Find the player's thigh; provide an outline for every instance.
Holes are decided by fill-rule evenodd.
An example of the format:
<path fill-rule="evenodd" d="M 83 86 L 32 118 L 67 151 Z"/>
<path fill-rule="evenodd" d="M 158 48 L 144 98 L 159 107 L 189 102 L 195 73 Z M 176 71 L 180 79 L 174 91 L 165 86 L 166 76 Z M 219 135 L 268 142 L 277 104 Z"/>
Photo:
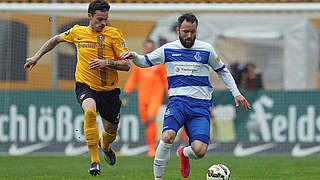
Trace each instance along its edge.
<path fill-rule="evenodd" d="M 177 133 L 182 126 L 183 125 L 176 120 L 178 119 L 174 119 L 178 116 L 165 116 L 165 117 L 163 121 L 162 139 L 162 140 L 167 143 L 172 144 L 175 138 Z"/>
<path fill-rule="evenodd" d="M 76 85 L 75 91 L 77 99 L 83 110 L 85 111 L 89 108 L 90 108 L 96 111 L 96 104 L 95 97 L 95 93 L 94 91 L 90 89 L 90 87 L 82 83 L 77 82 Z"/>
<path fill-rule="evenodd" d="M 166 108 L 166 110 L 164 114 L 163 127 L 163 132 L 166 130 L 171 129 L 175 130 L 177 132 L 182 127 L 185 122 L 185 109 L 183 105 L 183 104 L 180 103 L 175 101 L 170 100 Z"/>
<path fill-rule="evenodd" d="M 147 123 L 148 121 L 148 104 L 144 102 L 139 101 L 138 104 L 138 109 L 140 117 L 141 122 L 143 123 Z"/>
<path fill-rule="evenodd" d="M 195 117 L 187 121 L 186 120 L 185 127 L 186 131 L 189 137 L 189 142 L 191 143 L 196 140 L 198 140 L 206 144 L 209 144 L 210 134 L 210 115 L 206 116 Z"/>
<path fill-rule="evenodd" d="M 150 116 L 154 118 L 156 118 L 160 107 L 162 103 L 162 100 L 158 99 L 157 99 L 154 101 L 149 102 L 148 109 L 148 116 Z"/>
<path fill-rule="evenodd" d="M 99 92 L 96 94 L 97 108 L 98 111 L 101 117 L 105 120 L 109 122 L 114 124 L 118 124 L 119 123 L 120 115 L 121 102 L 119 97 L 120 91 L 118 88 L 110 91 Z"/>
<path fill-rule="evenodd" d="M 172 143 L 176 136 L 176 134 L 181 127 L 182 127 L 185 122 L 185 110 L 183 104 L 180 103 L 175 101 L 169 101 L 166 110 L 164 114 L 163 127 L 162 134 L 167 136 L 162 136 L 162 137 L 166 139 Z M 169 132 L 171 132 L 171 130 L 175 132 L 176 133 L 168 133 Z M 168 130 L 167 134 L 166 134 L 166 130 L 167 132 Z"/>

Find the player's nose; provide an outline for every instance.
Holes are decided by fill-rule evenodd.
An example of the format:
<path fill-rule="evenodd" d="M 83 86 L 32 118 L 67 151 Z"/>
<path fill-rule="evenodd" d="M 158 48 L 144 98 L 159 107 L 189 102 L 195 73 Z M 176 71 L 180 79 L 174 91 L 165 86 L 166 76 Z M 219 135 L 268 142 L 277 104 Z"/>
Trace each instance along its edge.
<path fill-rule="evenodd" d="M 186 39 L 188 39 L 192 37 L 192 33 L 190 32 L 188 32 L 187 35 Z"/>

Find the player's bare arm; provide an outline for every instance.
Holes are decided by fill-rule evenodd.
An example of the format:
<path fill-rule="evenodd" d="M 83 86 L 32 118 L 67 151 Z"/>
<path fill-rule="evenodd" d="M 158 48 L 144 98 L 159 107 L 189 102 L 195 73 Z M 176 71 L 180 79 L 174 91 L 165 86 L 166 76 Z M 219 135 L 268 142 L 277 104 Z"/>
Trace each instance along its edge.
<path fill-rule="evenodd" d="M 107 67 L 118 70 L 123 71 L 129 71 L 131 66 L 130 61 L 127 59 L 123 59 L 118 61 L 108 60 L 97 59 L 93 59 L 90 63 L 89 65 L 90 65 L 89 69 L 95 69 Z"/>
<path fill-rule="evenodd" d="M 35 66 L 42 56 L 53 49 L 58 44 L 61 42 L 62 42 L 61 37 L 60 35 L 55 35 L 43 44 L 41 48 L 38 50 L 34 56 L 26 59 L 26 62 L 24 66 L 24 69 L 28 69 L 30 70 Z"/>

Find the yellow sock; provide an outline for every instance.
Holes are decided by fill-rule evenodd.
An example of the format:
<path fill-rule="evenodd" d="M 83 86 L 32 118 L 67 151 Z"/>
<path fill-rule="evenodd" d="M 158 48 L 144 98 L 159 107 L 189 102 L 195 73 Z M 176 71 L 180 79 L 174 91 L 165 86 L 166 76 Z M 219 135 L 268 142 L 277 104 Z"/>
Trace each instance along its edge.
<path fill-rule="evenodd" d="M 103 129 L 102 134 L 101 145 L 103 150 L 108 151 L 110 150 L 110 144 L 116 139 L 117 133 L 113 134 L 111 134 L 107 132 L 104 130 Z"/>
<path fill-rule="evenodd" d="M 98 127 L 96 121 L 97 112 L 92 109 L 87 109 L 85 112 L 84 128 L 84 132 L 89 151 L 91 158 L 91 162 L 100 162 L 98 151 L 99 134 Z"/>

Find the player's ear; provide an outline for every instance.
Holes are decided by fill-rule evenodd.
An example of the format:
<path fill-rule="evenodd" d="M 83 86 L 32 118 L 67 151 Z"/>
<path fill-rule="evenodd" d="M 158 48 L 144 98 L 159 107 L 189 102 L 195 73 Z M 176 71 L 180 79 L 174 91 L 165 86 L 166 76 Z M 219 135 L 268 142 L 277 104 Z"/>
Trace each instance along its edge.
<path fill-rule="evenodd" d="M 90 21 L 93 17 L 91 13 L 88 13 L 88 17 Z"/>
<path fill-rule="evenodd" d="M 179 30 L 180 30 L 179 26 L 176 27 L 176 31 L 179 35 Z"/>

